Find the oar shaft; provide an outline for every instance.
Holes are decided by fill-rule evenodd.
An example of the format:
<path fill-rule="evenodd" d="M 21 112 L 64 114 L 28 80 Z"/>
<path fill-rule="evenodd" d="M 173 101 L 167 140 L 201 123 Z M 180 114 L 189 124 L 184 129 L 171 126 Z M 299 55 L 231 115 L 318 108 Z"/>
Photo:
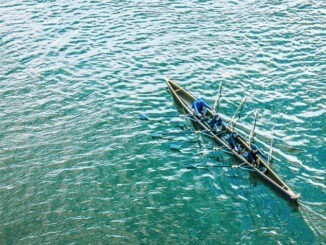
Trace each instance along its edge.
<path fill-rule="evenodd" d="M 186 130 L 188 131 L 183 131 L 179 132 L 181 131 L 175 132 L 165 132 L 161 133 L 159 132 L 150 134 L 153 135 L 166 136 L 181 135 L 192 133 L 194 131 Z"/>
<path fill-rule="evenodd" d="M 258 111 L 255 111 L 254 117 L 254 121 L 252 129 L 249 136 L 249 144 L 251 144 L 253 140 L 255 127 L 256 125 L 256 120 L 258 115 Z"/>
<path fill-rule="evenodd" d="M 273 147 L 274 141 L 273 140 L 274 130 L 274 126 L 272 129 L 272 135 L 271 140 L 270 151 L 268 157 L 268 163 L 269 165 L 272 160 Z"/>
<path fill-rule="evenodd" d="M 219 102 L 222 95 L 221 93 L 222 89 L 222 82 L 221 82 L 219 87 L 218 96 L 213 106 L 213 109 L 216 111 L 218 111 Z"/>
<path fill-rule="evenodd" d="M 170 118 L 177 117 L 180 115 L 172 115 L 152 114 L 148 115 L 144 114 L 140 114 L 142 115 L 139 115 L 139 119 L 142 120 L 150 120 L 150 118 Z"/>
<path fill-rule="evenodd" d="M 189 169 L 207 168 L 205 169 L 210 168 L 217 168 L 222 167 L 220 168 L 225 167 L 232 168 L 232 166 L 228 165 L 218 165 L 214 164 L 216 165 L 202 164 L 190 164 L 185 167 Z"/>
<path fill-rule="evenodd" d="M 244 104 L 246 100 L 246 96 L 245 96 L 241 103 L 238 107 L 236 111 L 232 117 L 229 123 L 229 124 L 232 130 L 234 128 L 237 122 L 238 121 L 234 122 L 235 117 L 238 115 L 239 118 L 239 116 L 241 111 L 242 111 Z"/>
<path fill-rule="evenodd" d="M 180 115 L 167 115 L 157 114 L 153 114 L 155 115 L 150 115 L 150 117 L 177 117 Z"/>

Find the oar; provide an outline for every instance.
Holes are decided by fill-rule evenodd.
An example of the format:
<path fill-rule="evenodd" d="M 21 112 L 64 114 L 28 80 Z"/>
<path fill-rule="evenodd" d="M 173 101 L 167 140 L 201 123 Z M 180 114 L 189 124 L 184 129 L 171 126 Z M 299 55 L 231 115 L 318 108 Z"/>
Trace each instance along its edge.
<path fill-rule="evenodd" d="M 219 87 L 218 94 L 217 98 L 214 103 L 213 108 L 215 111 L 218 111 L 219 102 L 222 95 L 221 93 L 222 89 L 222 82 L 221 82 Z"/>
<path fill-rule="evenodd" d="M 150 118 L 151 116 L 151 118 L 164 117 L 175 117 L 177 116 L 167 115 L 151 115 L 150 117 L 144 114 L 140 114 L 138 118 L 141 120 L 146 120 L 147 122 Z"/>
<path fill-rule="evenodd" d="M 173 143 L 171 144 L 170 145 L 170 149 L 174 151 L 180 151 L 183 146 L 185 146 L 185 145 L 184 143 L 182 144 L 178 143 L 180 144 Z M 197 142 L 193 142 L 187 141 L 185 143 L 195 143 Z M 191 147 L 186 147 L 189 148 L 195 148 L 195 146 L 189 146 Z"/>
<path fill-rule="evenodd" d="M 158 139 L 167 139 L 172 140 L 172 138 L 168 137 L 165 136 L 170 136 L 175 134 L 178 135 L 193 133 L 194 132 L 196 134 L 200 134 L 205 132 L 205 130 L 202 131 L 200 130 L 193 131 L 189 130 L 190 131 L 174 132 L 165 133 L 155 132 L 151 133 L 150 136 L 155 139 L 155 138 Z M 185 141 L 187 142 L 194 143 L 198 141 L 198 139 L 191 141 Z"/>
<path fill-rule="evenodd" d="M 183 130 L 185 131 L 175 132 L 170 132 L 164 133 L 158 132 L 154 132 L 150 134 L 153 138 L 161 138 L 166 136 L 177 135 L 182 135 L 191 133 L 194 131 L 188 130 Z M 195 132 L 197 132 L 196 130 Z"/>
<path fill-rule="evenodd" d="M 171 137 L 167 137 L 159 133 L 151 133 L 150 136 L 154 139 L 162 139 L 169 140 L 173 140 L 173 138 Z M 189 143 L 194 143 L 198 142 L 198 139 L 193 139 L 195 140 L 178 140 L 181 141 Z"/>
<path fill-rule="evenodd" d="M 174 138 L 168 137 L 166 137 L 160 133 L 151 133 L 150 136 L 154 139 L 164 139 L 171 140 Z"/>
<path fill-rule="evenodd" d="M 188 148 L 195 148 L 194 146 L 188 147 L 185 145 L 188 144 L 198 143 L 201 148 L 201 141 L 202 143 L 201 139 L 197 138 L 198 139 L 190 140 L 184 140 L 182 143 L 178 142 L 177 142 L 170 144 L 170 148 L 171 150 L 180 151 L 183 146 L 186 146 Z"/>
<path fill-rule="evenodd" d="M 254 114 L 254 121 L 252 129 L 249 136 L 249 141 L 248 139 L 249 144 L 251 144 L 253 140 L 255 127 L 256 125 L 256 120 L 258 113 L 257 109 Z"/>
<path fill-rule="evenodd" d="M 164 115 L 156 114 L 152 114 L 149 116 L 145 114 L 140 114 L 139 117 L 140 120 L 145 120 L 147 121 L 151 119 L 149 118 L 156 118 L 167 117 L 165 118 L 179 117 L 183 118 L 188 116 L 188 114 L 186 115 Z"/>
<path fill-rule="evenodd" d="M 274 142 L 273 137 L 274 130 L 274 126 L 273 125 L 272 132 L 271 140 L 270 151 L 268 157 L 268 164 L 270 164 L 272 160 L 273 146 Z"/>
<path fill-rule="evenodd" d="M 277 143 L 274 144 L 280 147 L 278 148 L 282 148 L 281 149 L 290 153 L 295 153 L 304 152 L 305 150 L 293 147 L 294 146 L 289 146 Z"/>
<path fill-rule="evenodd" d="M 231 165 L 232 166 L 228 165 L 221 165 L 213 164 L 215 165 L 203 164 L 189 164 L 185 166 L 187 167 L 185 168 L 190 169 L 196 169 L 205 168 L 203 169 L 212 168 L 216 168 L 223 167 L 221 168 L 226 167 L 231 168 L 235 167 Z"/>
<path fill-rule="evenodd" d="M 244 104 L 246 100 L 246 96 L 245 96 L 242 101 L 240 105 L 238 107 L 236 111 L 232 117 L 229 123 L 231 129 L 233 129 L 235 126 L 237 122 L 238 121 L 234 121 L 235 117 L 236 117 L 240 118 L 240 114 L 243 108 Z"/>
<path fill-rule="evenodd" d="M 226 165 L 210 164 L 189 164 L 185 166 L 187 167 L 185 168 L 189 169 L 193 169 L 206 168 L 204 169 L 211 168 L 219 168 L 219 167 L 223 168 L 225 167 L 234 169 L 236 168 L 245 169 L 243 168 L 242 168 L 242 164 L 238 165 Z"/>
<path fill-rule="evenodd" d="M 170 146 L 171 151 L 172 150 L 179 151 L 181 150 L 184 145 L 185 147 L 184 143 L 174 143 L 170 144 Z M 230 154 L 231 153 L 232 155 L 232 152 L 225 150 L 224 151 L 225 146 L 220 146 L 222 147 L 213 147 L 212 150 L 215 151 L 222 151 Z M 185 143 L 196 143 L 198 142 L 200 145 L 200 141 L 189 141 L 185 141 Z M 194 148 L 196 147 L 191 147 L 193 148 Z M 190 147 L 186 147 L 189 148 L 190 148 Z M 210 150 L 209 148 L 208 151 Z"/>

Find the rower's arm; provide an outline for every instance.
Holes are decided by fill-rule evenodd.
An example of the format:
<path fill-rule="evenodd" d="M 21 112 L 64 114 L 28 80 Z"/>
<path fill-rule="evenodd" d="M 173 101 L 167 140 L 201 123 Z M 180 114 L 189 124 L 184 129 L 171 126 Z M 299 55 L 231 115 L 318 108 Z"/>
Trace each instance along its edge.
<path fill-rule="evenodd" d="M 200 113 L 198 107 L 198 103 L 194 102 L 193 107 L 193 108 L 195 111 L 196 115 L 198 115 Z"/>
<path fill-rule="evenodd" d="M 203 102 L 204 106 L 213 111 L 213 108 L 210 106 L 204 101 Z"/>

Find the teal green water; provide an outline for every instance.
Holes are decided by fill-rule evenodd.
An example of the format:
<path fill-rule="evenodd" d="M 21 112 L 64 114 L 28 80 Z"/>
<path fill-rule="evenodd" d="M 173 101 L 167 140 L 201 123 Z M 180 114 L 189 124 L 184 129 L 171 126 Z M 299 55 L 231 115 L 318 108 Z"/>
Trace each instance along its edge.
<path fill-rule="evenodd" d="M 97 1 L 69 1 L 3 0 L 0 5 L 0 244 L 240 244 L 322 244 L 326 242 L 325 129 L 326 54 L 325 5 L 324 1 L 169 1 L 165 0 Z M 175 109 L 170 96 L 165 90 L 164 77 L 168 77 L 213 104 L 216 97 L 219 83 L 223 81 L 223 95 L 220 107 L 221 114 L 231 117 L 243 97 L 248 97 L 238 129 L 247 135 L 250 131 L 254 110 L 259 112 L 256 129 L 256 143 L 262 147 L 268 147 L 273 125 L 275 143 L 273 168 L 296 193 L 302 193 L 298 210 L 271 188 L 248 172 L 228 169 L 188 170 L 185 165 L 192 162 L 215 163 L 211 159 L 200 153 L 212 147 L 212 143 L 204 138 L 203 148 L 191 148 L 185 146 L 181 153 L 170 151 L 169 144 L 179 140 L 194 138 L 193 134 L 172 136 L 173 140 L 153 139 L 149 135 L 154 132 L 180 131 L 173 119 L 140 121 L 137 116 L 142 113 L 173 113 Z M 217 153 L 221 163 L 232 164 L 236 160 L 223 153 Z"/>

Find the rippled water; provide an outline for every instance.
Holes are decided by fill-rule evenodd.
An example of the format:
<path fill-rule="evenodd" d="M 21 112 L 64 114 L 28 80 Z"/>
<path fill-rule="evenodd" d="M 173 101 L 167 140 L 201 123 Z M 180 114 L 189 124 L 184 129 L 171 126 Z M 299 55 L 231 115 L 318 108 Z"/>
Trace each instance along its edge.
<path fill-rule="evenodd" d="M 190 1 L 186 2 L 161 0 L 105 1 L 9 1 L 5 0 L 0 3 L 0 205 L 0 244 L 88 243 L 131 244 L 235 244 L 320 244 L 325 242 L 325 93 L 326 89 L 325 18 L 326 7 L 324 1 Z M 247 95 L 247 103 L 238 127 L 242 133 L 250 132 L 254 111 L 258 110 L 256 142 L 263 147 L 268 147 L 274 125 L 275 159 L 272 167 L 296 193 L 302 193 L 298 210 L 259 179 L 249 173 L 224 169 L 200 170 L 187 170 L 184 165 L 193 162 L 205 163 L 214 161 L 203 155 L 191 154 L 208 150 L 213 145 L 204 139 L 204 149 L 185 146 L 182 152 L 172 152 L 168 144 L 195 136 L 191 133 L 185 136 L 175 135 L 172 140 L 152 139 L 150 133 L 166 131 L 181 131 L 174 119 L 141 121 L 137 117 L 142 113 L 171 113 L 175 112 L 170 95 L 165 92 L 164 77 L 168 77 L 182 85 L 197 96 L 202 96 L 212 104 L 216 98 L 219 82 L 223 81 L 223 96 L 220 107 L 221 114 L 231 117 L 243 97 Z M 223 153 L 218 156 L 222 164 L 236 161 Z"/>

